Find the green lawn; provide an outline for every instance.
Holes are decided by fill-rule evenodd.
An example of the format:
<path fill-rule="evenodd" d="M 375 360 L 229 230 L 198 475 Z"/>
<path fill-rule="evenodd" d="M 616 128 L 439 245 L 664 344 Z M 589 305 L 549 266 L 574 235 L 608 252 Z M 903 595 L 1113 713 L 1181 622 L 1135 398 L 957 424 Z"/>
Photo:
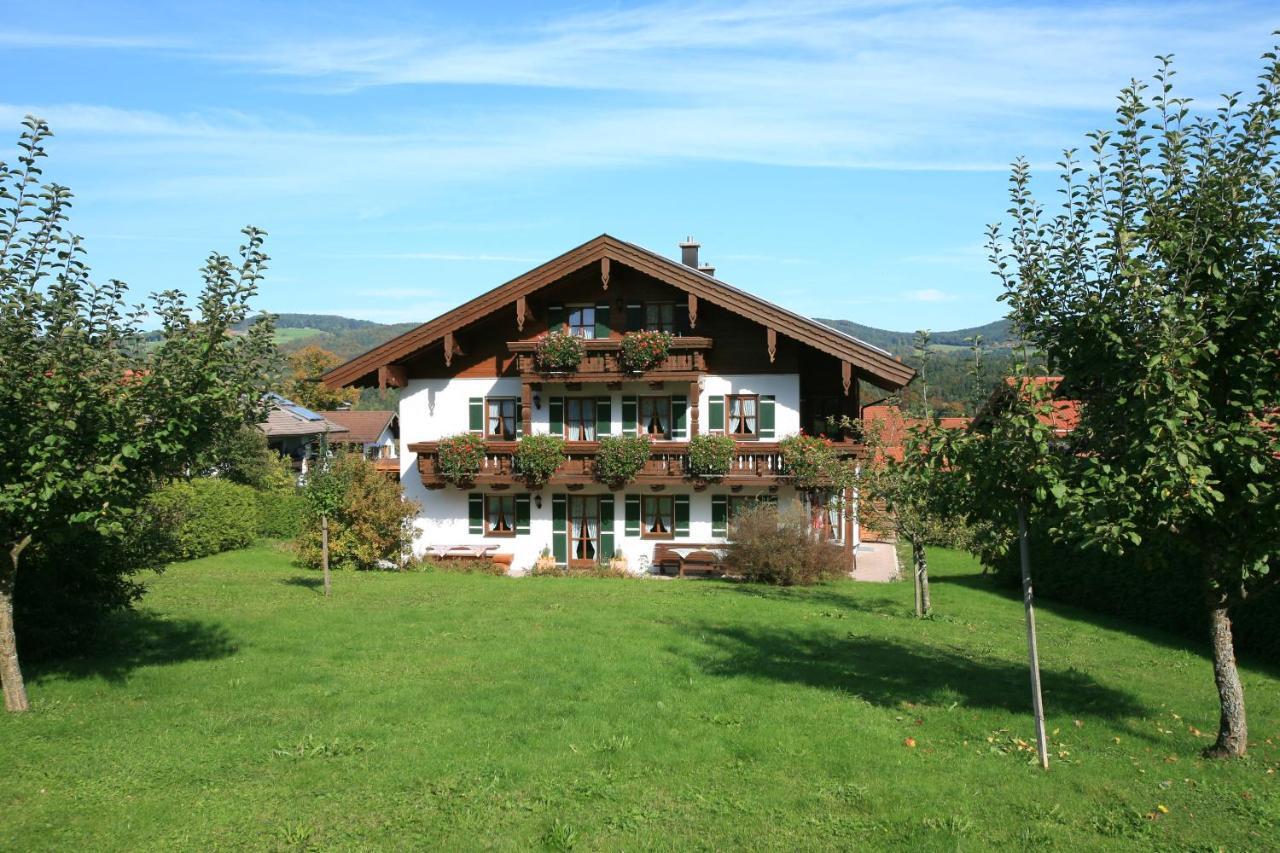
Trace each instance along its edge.
<path fill-rule="evenodd" d="M 1060 849 L 1273 849 L 1280 844 L 1280 679 L 1255 667 L 1244 670 L 1254 741 L 1250 758 L 1228 764 L 1197 759 L 1217 719 L 1209 663 L 1179 640 L 1067 610 L 1041 613 L 1041 647 L 1054 760 L 1049 774 L 1033 766 L 1021 603 L 989 589 L 968 556 L 940 553 L 934 559 L 936 619 L 912 619 L 910 586 L 843 583 L 805 590 L 771 590 L 723 582 L 523 579 L 427 574 L 338 574 L 331 601 L 317 594 L 317 577 L 267 546 L 176 566 L 155 580 L 141 612 L 121 619 L 115 641 L 97 658 L 32 672 L 33 713 L 0 719 L 0 850 L 483 848 L 907 848 L 918 850 L 1053 847 Z"/>
<path fill-rule="evenodd" d="M 277 328 L 274 333 L 273 340 L 278 345 L 291 343 L 311 337 L 322 334 L 322 329 L 305 328 Z"/>

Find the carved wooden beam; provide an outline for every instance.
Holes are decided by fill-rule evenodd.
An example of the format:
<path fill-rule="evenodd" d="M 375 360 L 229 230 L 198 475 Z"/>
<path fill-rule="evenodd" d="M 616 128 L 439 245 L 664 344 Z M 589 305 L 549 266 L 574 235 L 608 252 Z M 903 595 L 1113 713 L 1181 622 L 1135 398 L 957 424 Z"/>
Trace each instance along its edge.
<path fill-rule="evenodd" d="M 389 387 L 396 388 L 403 388 L 407 383 L 407 368 L 402 365 L 391 365 L 383 365 L 378 368 L 378 381 L 380 390 L 385 390 Z"/>
<path fill-rule="evenodd" d="M 698 381 L 692 381 L 689 385 L 687 402 L 688 426 L 688 436 L 691 438 L 701 433 L 699 427 L 700 417 L 699 410 L 700 390 Z"/>
<path fill-rule="evenodd" d="M 517 296 L 515 305 L 516 309 L 516 318 L 518 331 L 523 331 L 524 326 L 527 315 L 527 301 L 525 295 Z"/>
<path fill-rule="evenodd" d="M 845 396 L 849 396 L 852 383 L 852 364 L 848 361 L 841 361 L 841 368 L 842 382 Z"/>
<path fill-rule="evenodd" d="M 529 383 L 522 383 L 522 433 L 526 436 L 532 435 L 532 389 Z"/>
<path fill-rule="evenodd" d="M 769 358 L 771 364 L 775 362 L 777 351 L 777 332 L 772 328 L 767 328 L 767 350 Z"/>
<path fill-rule="evenodd" d="M 698 313 L 698 297 L 694 294 L 689 292 L 688 299 L 688 303 L 689 325 L 691 330 L 696 328 Z"/>
<path fill-rule="evenodd" d="M 444 335 L 443 343 L 444 353 L 444 360 L 446 367 L 451 366 L 454 354 L 455 341 L 453 331 L 447 331 Z"/>
<path fill-rule="evenodd" d="M 603 289 L 607 291 L 609 285 L 610 275 L 610 258 L 606 256 L 601 258 L 601 277 Z"/>

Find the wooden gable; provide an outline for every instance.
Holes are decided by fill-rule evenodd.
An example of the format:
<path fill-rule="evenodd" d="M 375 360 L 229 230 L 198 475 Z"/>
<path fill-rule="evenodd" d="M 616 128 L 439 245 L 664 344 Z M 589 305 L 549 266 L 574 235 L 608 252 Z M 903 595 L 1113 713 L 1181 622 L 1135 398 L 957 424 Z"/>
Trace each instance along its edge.
<path fill-rule="evenodd" d="M 674 301 L 685 332 L 714 339 L 714 354 L 707 368 L 712 373 L 797 373 L 803 363 L 818 362 L 847 386 L 861 378 L 888 391 L 902 387 L 914 377 L 913 370 L 886 352 L 733 287 L 701 271 L 604 234 L 328 372 L 324 380 L 331 385 L 401 385 L 413 377 L 491 376 L 514 375 L 514 358 L 506 346 L 507 341 L 532 340 L 547 332 L 549 306 L 582 303 L 608 307 L 611 336 L 621 335 L 628 303 L 636 301 Z"/>

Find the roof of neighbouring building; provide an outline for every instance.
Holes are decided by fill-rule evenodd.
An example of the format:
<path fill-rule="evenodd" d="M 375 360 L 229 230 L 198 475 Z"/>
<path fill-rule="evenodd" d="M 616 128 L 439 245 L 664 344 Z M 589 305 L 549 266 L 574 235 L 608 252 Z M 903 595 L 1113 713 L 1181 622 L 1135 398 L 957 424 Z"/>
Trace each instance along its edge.
<path fill-rule="evenodd" d="M 269 437 L 318 435 L 326 433 L 346 433 L 348 428 L 273 392 L 265 395 L 270 407 L 266 420 L 260 423 L 259 428 Z"/>
<path fill-rule="evenodd" d="M 357 410 L 320 411 L 323 417 L 346 428 L 347 432 L 334 438 L 336 442 L 359 443 L 375 443 L 388 427 L 393 427 L 397 419 L 396 412 L 384 410 L 367 411 Z"/>

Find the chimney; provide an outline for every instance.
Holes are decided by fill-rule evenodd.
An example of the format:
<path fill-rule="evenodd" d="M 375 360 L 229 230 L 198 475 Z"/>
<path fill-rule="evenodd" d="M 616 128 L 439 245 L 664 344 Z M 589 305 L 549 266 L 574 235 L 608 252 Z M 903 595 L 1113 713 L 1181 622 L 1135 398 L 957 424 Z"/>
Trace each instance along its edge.
<path fill-rule="evenodd" d="M 681 250 L 681 262 L 685 265 L 696 269 L 700 266 L 698 259 L 700 244 L 691 237 L 687 237 L 685 241 L 678 244 Z"/>
<path fill-rule="evenodd" d="M 709 276 L 715 278 L 716 267 L 708 263 L 703 263 L 698 267 L 699 271 Z"/>

